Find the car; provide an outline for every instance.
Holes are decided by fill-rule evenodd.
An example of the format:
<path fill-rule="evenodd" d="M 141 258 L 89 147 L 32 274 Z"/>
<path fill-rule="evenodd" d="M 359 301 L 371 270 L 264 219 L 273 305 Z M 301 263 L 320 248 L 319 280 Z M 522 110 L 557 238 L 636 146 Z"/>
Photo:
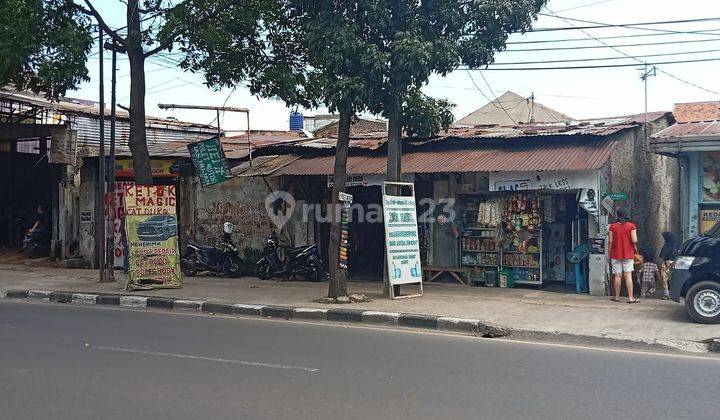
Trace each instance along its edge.
<path fill-rule="evenodd" d="M 138 224 L 136 232 L 137 236 L 140 241 L 164 241 L 174 236 L 177 236 L 177 222 L 175 217 L 171 215 L 155 215 L 150 217 L 146 220 Z"/>
<path fill-rule="evenodd" d="M 683 299 L 687 311 L 691 318 L 697 322 L 707 324 L 715 324 L 720 323 L 720 223 L 717 223 L 711 230 L 704 234 L 686 241 L 679 250 L 673 265 L 670 278 L 670 294 L 672 299 L 679 303 Z"/>

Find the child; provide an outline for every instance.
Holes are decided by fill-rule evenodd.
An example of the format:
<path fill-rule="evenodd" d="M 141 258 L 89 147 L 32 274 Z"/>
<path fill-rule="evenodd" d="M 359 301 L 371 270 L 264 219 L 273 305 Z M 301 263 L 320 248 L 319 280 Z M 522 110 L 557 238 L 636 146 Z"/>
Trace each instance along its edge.
<path fill-rule="evenodd" d="M 659 278 L 660 271 L 657 265 L 654 261 L 654 255 L 650 255 L 650 253 L 646 253 L 643 255 L 644 259 L 644 263 L 639 273 L 641 286 L 641 296 L 644 297 L 652 296 L 656 290 L 656 279 Z"/>

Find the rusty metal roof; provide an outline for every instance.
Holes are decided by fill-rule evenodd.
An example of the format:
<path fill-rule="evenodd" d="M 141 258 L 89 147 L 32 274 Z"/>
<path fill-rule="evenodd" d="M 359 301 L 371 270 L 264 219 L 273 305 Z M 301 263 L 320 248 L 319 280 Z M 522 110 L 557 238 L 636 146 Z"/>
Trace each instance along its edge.
<path fill-rule="evenodd" d="M 253 159 L 252 166 L 249 161 L 244 162 L 232 168 L 231 169 L 232 174 L 239 177 L 266 176 L 279 169 L 299 159 L 299 156 L 291 155 L 282 155 L 278 156 L 260 156 Z"/>
<path fill-rule="evenodd" d="M 702 122 L 693 122 L 677 123 L 659 132 L 652 136 L 653 139 L 675 138 L 697 136 L 717 136 L 720 141 L 720 121 L 704 121 Z"/>
<path fill-rule="evenodd" d="M 413 151 L 403 155 L 402 168 L 405 173 L 495 172 L 510 171 L 575 171 L 600 169 L 607 161 L 617 141 L 609 139 L 602 139 L 598 141 L 579 141 L 534 145 L 529 142 L 521 144 L 513 143 L 512 146 L 499 144 L 483 146 L 467 150 Z M 280 168 L 271 175 L 329 175 L 333 173 L 334 165 L 334 156 L 300 158 Z M 386 174 L 386 155 L 352 156 L 348 157 L 347 174 Z"/>

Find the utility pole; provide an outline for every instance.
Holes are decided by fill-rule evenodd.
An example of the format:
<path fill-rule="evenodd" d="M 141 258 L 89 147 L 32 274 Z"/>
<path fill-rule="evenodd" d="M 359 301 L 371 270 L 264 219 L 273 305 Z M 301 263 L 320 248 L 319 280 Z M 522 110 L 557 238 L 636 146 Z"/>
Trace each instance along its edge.
<path fill-rule="evenodd" d="M 644 146 L 646 150 L 649 144 L 648 125 L 648 77 L 652 76 L 656 76 L 656 67 L 654 66 L 649 70 L 646 62 L 641 70 L 642 74 L 640 77 L 644 84 L 644 122 L 643 126 L 644 130 Z"/>
<path fill-rule="evenodd" d="M 252 148 L 250 130 L 250 113 L 249 109 L 245 108 L 218 106 L 183 105 L 177 104 L 158 104 L 159 108 L 164 110 L 175 109 L 211 110 L 216 111 L 218 140 L 221 140 L 220 111 L 244 113 L 246 114 L 247 122 L 247 141 L 249 157 L 249 161 L 251 168 L 253 164 Z"/>
<path fill-rule="evenodd" d="M 98 165 L 96 196 L 96 208 L 95 231 L 96 249 L 99 272 L 99 282 L 105 282 L 106 257 L 105 230 L 105 136 L 105 123 L 104 119 L 105 115 L 104 88 L 104 34 L 102 28 L 99 26 L 99 130 L 99 142 Z"/>
<path fill-rule="evenodd" d="M 124 49 L 116 43 L 112 42 L 105 47 L 112 52 L 111 79 L 111 110 L 110 133 L 110 144 L 107 183 L 107 190 L 109 198 L 107 204 L 108 210 L 108 214 L 106 230 L 106 269 L 105 280 L 109 282 L 114 282 L 114 261 L 116 205 L 117 194 L 115 184 L 115 158 L 116 136 L 116 110 L 117 102 L 116 98 L 117 72 L 117 51 L 124 52 Z"/>

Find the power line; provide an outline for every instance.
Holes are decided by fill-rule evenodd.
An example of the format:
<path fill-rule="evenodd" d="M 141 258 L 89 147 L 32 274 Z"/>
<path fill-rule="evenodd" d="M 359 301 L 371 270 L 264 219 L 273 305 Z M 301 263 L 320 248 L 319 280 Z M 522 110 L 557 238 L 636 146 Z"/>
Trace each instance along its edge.
<path fill-rule="evenodd" d="M 720 93 L 693 83 L 671 74 L 657 67 L 657 71 L 658 71 L 688 85 L 705 91 L 713 94 L 720 95 Z M 647 67 L 648 63 L 643 63 L 643 61 L 628 54 L 617 48 L 613 47 L 602 41 L 597 39 L 586 31 L 581 29 L 581 32 L 587 36 L 594 39 L 602 44 L 611 48 L 615 51 L 625 56 L 633 59 Z M 545 7 L 551 14 L 567 23 L 567 24 L 572 25 L 572 24 L 569 20 L 559 16 L 549 8 Z M 716 59 L 690 60 L 685 61 L 685 63 L 693 62 L 714 61 L 718 60 L 717 57 Z M 654 63 L 651 65 L 666 64 L 676 64 L 672 62 L 666 62 L 662 63 Z"/>
<path fill-rule="evenodd" d="M 714 49 L 710 50 L 701 50 L 682 52 L 659 53 L 655 54 L 639 55 L 631 57 L 602 57 L 590 58 L 572 59 L 550 60 L 516 62 L 501 62 L 493 63 L 490 65 L 521 65 L 534 64 L 557 63 L 576 62 L 595 61 L 618 60 L 625 60 L 631 58 L 637 60 L 641 58 L 657 57 L 672 56 L 709 53 L 720 52 L 720 49 Z"/>
<path fill-rule="evenodd" d="M 666 32 L 646 34 L 636 34 L 622 35 L 598 37 L 593 38 L 597 40 L 620 39 L 647 37 L 670 36 L 682 34 L 693 34 L 718 37 L 720 34 L 720 29 L 707 29 L 709 30 L 704 30 L 688 32 Z M 587 37 L 583 38 L 568 38 L 543 40 L 521 41 L 510 41 L 506 43 L 506 45 L 529 44 L 556 43 L 583 41 L 590 41 Z"/>
<path fill-rule="evenodd" d="M 588 3 L 581 5 L 560 10 L 558 12 L 562 13 L 562 12 L 580 9 L 583 8 L 589 7 L 606 3 L 610 2 L 615 0 L 600 0 L 602 1 L 597 1 L 590 3 Z"/>
<path fill-rule="evenodd" d="M 476 69 L 464 67 L 457 68 L 458 70 L 467 71 L 522 71 L 545 70 L 564 70 L 587 69 L 610 68 L 633 67 L 638 67 L 637 63 L 633 64 L 618 64 L 598 65 L 576 66 L 563 66 L 541 67 L 505 67 L 501 68 L 497 67 L 490 67 L 483 69 Z M 703 62 L 707 62 L 720 61 L 720 57 L 716 57 L 714 58 L 692 60 L 665 61 L 661 62 L 647 63 L 642 62 L 642 65 L 654 66 L 668 64 L 679 64 Z M 701 87 L 700 88 L 714 94 L 720 95 L 720 93 Z M 658 68 L 657 70 L 667 74 L 666 72 Z M 683 79 L 677 78 L 679 80 Z M 693 85 L 695 87 L 699 86 Z"/>
<path fill-rule="evenodd" d="M 517 122 L 509 113 L 502 104 L 497 98 L 489 84 L 483 74 L 481 72 L 480 74 L 489 90 L 490 94 L 495 99 L 490 99 L 482 90 L 477 84 L 473 78 L 471 73 L 468 74 L 472 82 L 475 87 L 495 108 L 500 109 L 504 112 L 507 117 L 515 124 L 517 124 Z"/>
<path fill-rule="evenodd" d="M 625 28 L 646 29 L 648 28 L 636 28 L 642 26 L 666 25 L 670 24 L 716 21 L 720 20 L 720 17 L 675 20 L 642 22 L 618 24 L 604 24 L 597 22 L 585 21 L 578 19 L 561 17 L 553 13 L 552 15 L 542 13 L 538 13 L 538 15 L 560 18 L 558 19 L 577 21 L 585 23 L 590 23 L 593 25 L 583 26 L 553 27 L 549 27 L 533 28 L 530 32 L 548 32 L 572 30 L 595 29 L 617 28 L 620 27 Z"/>
<path fill-rule="evenodd" d="M 645 47 L 650 46 L 697 43 L 716 42 L 720 42 L 720 38 L 715 39 L 702 39 L 660 42 L 650 43 L 642 43 L 626 44 L 612 45 L 613 48 L 628 47 L 637 47 L 641 46 Z M 503 50 L 502 53 L 511 52 L 522 52 L 545 51 L 575 50 L 580 49 L 601 49 L 608 48 L 608 46 L 602 45 L 592 45 L 588 46 L 555 47 L 543 48 L 536 48 L 514 49 Z"/>

